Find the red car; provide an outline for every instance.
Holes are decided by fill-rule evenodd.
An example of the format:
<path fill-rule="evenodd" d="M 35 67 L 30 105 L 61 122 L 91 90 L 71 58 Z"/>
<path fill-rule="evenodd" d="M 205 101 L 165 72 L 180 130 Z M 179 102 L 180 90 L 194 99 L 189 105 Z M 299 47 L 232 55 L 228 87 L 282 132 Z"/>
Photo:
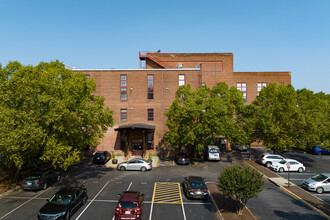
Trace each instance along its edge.
<path fill-rule="evenodd" d="M 142 219 L 142 211 L 144 194 L 140 192 L 130 191 L 126 191 L 121 194 L 119 194 L 120 197 L 116 207 L 115 215 L 115 219 L 117 220 L 128 219 L 133 219 L 138 220 Z"/>

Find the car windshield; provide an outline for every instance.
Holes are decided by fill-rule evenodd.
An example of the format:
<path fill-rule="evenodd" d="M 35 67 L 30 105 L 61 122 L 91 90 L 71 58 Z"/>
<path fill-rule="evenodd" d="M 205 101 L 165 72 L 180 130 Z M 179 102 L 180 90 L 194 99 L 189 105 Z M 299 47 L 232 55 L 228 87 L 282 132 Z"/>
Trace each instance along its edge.
<path fill-rule="evenodd" d="M 65 205 L 69 204 L 72 198 L 73 197 L 69 194 L 56 194 L 48 201 L 52 204 L 61 205 Z"/>
<path fill-rule="evenodd" d="M 190 183 L 191 187 L 192 188 L 206 188 L 206 187 L 204 182 L 192 182 Z"/>
<path fill-rule="evenodd" d="M 318 174 L 312 177 L 312 179 L 316 181 L 322 181 L 326 179 L 327 177 L 321 174 Z"/>
<path fill-rule="evenodd" d="M 103 157 L 105 156 L 101 153 L 97 153 L 96 152 L 95 157 Z"/>
<path fill-rule="evenodd" d="M 209 152 L 212 153 L 219 153 L 219 149 L 210 149 Z"/>
<path fill-rule="evenodd" d="M 27 178 L 33 179 L 37 179 L 41 178 L 41 177 L 43 174 L 43 172 L 32 172 Z"/>
<path fill-rule="evenodd" d="M 119 205 L 119 207 L 126 209 L 129 208 L 134 208 L 138 207 L 138 203 L 136 202 L 120 202 Z"/>

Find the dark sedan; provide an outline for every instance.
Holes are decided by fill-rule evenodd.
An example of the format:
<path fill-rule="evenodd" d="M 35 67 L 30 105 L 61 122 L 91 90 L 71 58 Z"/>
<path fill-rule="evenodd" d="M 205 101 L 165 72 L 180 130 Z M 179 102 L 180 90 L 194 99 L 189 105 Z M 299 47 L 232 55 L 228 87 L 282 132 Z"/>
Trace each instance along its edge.
<path fill-rule="evenodd" d="M 190 176 L 183 179 L 183 188 L 186 195 L 188 199 L 194 199 L 192 198 L 201 199 L 207 199 L 208 197 L 208 190 L 202 177 L 194 176 Z"/>
<path fill-rule="evenodd" d="M 87 202 L 87 192 L 85 188 L 81 187 L 67 187 L 60 190 L 52 196 L 50 200 L 41 208 L 38 214 L 38 219 L 48 219 L 46 220 L 55 219 L 69 219 L 71 215 L 79 209 L 83 205 Z"/>
<path fill-rule="evenodd" d="M 174 159 L 176 163 L 176 164 L 180 165 L 178 164 L 184 165 L 188 165 L 190 162 L 190 160 L 187 154 L 185 153 L 178 153 L 175 157 Z"/>
<path fill-rule="evenodd" d="M 98 164 L 104 164 L 108 162 L 111 158 L 111 154 L 107 151 L 97 151 L 94 155 L 93 159 L 93 163 Z"/>
<path fill-rule="evenodd" d="M 61 179 L 61 177 L 59 173 L 55 171 L 49 170 L 45 171 L 41 170 L 39 171 L 35 171 L 22 180 L 22 182 L 21 186 L 23 190 L 33 190 L 46 189 L 48 186 Z"/>

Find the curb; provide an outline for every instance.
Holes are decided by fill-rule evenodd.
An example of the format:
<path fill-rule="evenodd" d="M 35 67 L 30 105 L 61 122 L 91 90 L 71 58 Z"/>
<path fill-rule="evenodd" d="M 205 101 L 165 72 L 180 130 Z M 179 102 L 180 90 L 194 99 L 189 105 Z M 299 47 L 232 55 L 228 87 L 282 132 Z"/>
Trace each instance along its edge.
<path fill-rule="evenodd" d="M 209 196 L 211 199 L 211 201 L 213 205 L 216 209 L 218 214 L 219 215 L 221 220 L 224 220 L 223 216 L 222 216 L 220 211 L 213 197 L 210 192 L 211 191 L 207 191 L 209 192 Z"/>
<path fill-rule="evenodd" d="M 21 187 L 19 186 L 15 186 L 14 188 L 0 194 L 0 198 L 1 198 L 5 195 L 19 190 Z"/>
<path fill-rule="evenodd" d="M 243 163 L 256 170 L 263 175 L 264 178 L 269 182 L 275 185 L 280 188 L 280 189 L 286 193 L 302 202 L 306 205 L 311 208 L 315 211 L 317 212 L 324 217 L 330 219 L 330 217 L 325 213 L 319 209 L 312 205 L 308 202 L 301 198 L 300 197 L 289 190 L 281 186 L 280 186 L 274 182 L 260 171 L 248 163 L 243 160 Z M 295 185 L 294 183 L 290 182 L 290 184 Z M 309 194 L 313 196 L 315 195 Z"/>

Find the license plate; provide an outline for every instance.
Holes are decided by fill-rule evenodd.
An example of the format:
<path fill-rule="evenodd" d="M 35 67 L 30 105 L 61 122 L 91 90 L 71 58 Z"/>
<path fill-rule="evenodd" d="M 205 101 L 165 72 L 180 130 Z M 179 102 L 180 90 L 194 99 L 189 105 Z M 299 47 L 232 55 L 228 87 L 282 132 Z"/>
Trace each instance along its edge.
<path fill-rule="evenodd" d="M 31 182 L 27 182 L 27 185 L 32 185 L 32 183 Z"/>
<path fill-rule="evenodd" d="M 129 211 L 125 211 L 125 214 L 131 214 L 131 212 Z"/>
<path fill-rule="evenodd" d="M 184 157 L 182 160 L 185 161 Z"/>
<path fill-rule="evenodd" d="M 201 191 L 197 191 L 197 194 L 202 194 L 202 192 Z"/>

